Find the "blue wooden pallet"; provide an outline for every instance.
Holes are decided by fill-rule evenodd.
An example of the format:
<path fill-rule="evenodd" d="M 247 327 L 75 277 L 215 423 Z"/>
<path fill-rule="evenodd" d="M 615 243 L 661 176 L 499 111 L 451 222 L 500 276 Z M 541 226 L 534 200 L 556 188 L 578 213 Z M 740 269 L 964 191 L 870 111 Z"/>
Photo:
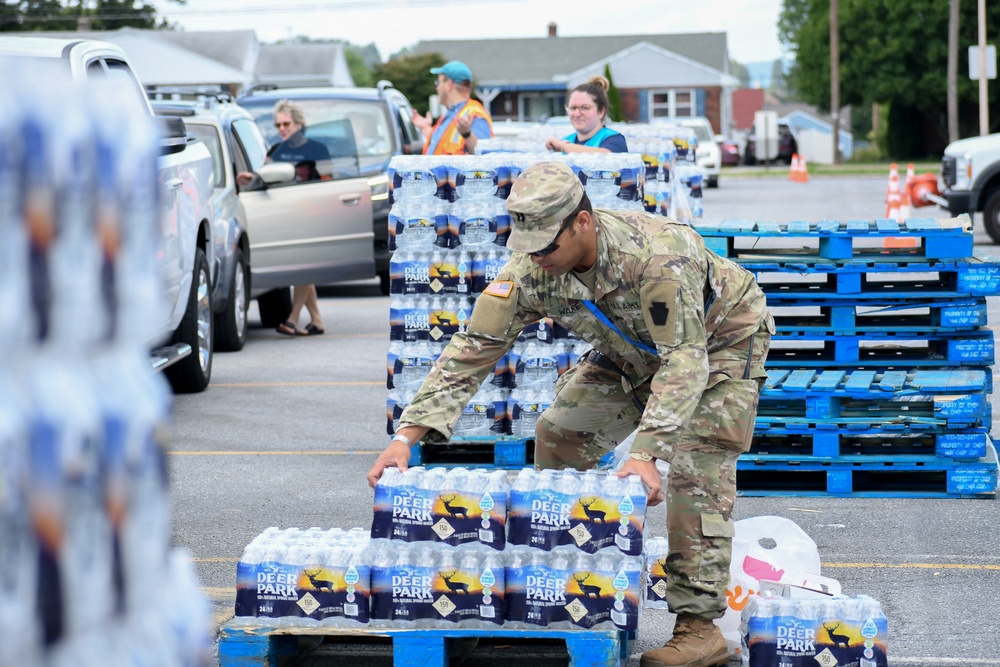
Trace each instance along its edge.
<path fill-rule="evenodd" d="M 882 497 L 967 498 L 995 498 L 997 493 L 998 475 L 997 455 L 993 445 L 989 444 L 984 458 L 974 462 L 959 462 L 933 457 L 904 460 L 868 459 L 864 461 L 825 460 L 806 457 L 771 457 L 766 459 L 749 454 L 742 455 L 737 464 L 737 487 L 739 496 L 837 496 Z"/>
<path fill-rule="evenodd" d="M 953 366 L 988 366 L 994 363 L 994 339 L 992 330 L 958 333 L 937 333 L 920 336 L 906 335 L 890 336 L 886 334 L 856 335 L 803 334 L 792 337 L 786 334 L 774 335 L 766 362 L 767 367 L 780 368 L 797 367 L 802 368 L 860 366 L 907 368 Z"/>
<path fill-rule="evenodd" d="M 845 335 L 859 335 L 866 332 L 881 333 L 895 332 L 919 335 L 971 331 L 987 324 L 988 312 L 985 297 L 947 300 L 916 300 L 831 303 L 815 299 L 786 301 L 782 300 L 769 300 L 769 307 L 779 334 L 790 335 L 809 333 L 835 333 Z"/>
<path fill-rule="evenodd" d="M 444 445 L 420 443 L 411 448 L 410 466 L 439 467 L 470 466 L 492 469 L 516 469 L 533 466 L 534 460 L 534 439 L 482 437 L 454 440 Z"/>
<path fill-rule="evenodd" d="M 928 430 L 923 426 L 899 430 L 888 428 L 872 428 L 857 430 L 844 428 L 803 430 L 767 429 L 755 432 L 749 455 L 787 456 L 800 461 L 805 457 L 833 458 L 846 461 L 860 461 L 901 457 L 936 457 L 964 461 L 978 460 L 986 456 L 989 440 L 988 425 L 979 428 L 955 430 L 951 429 Z"/>
<path fill-rule="evenodd" d="M 228 622 L 219 630 L 219 667 L 275 667 L 300 657 L 318 645 L 317 639 L 334 638 L 339 642 L 378 640 L 391 641 L 394 667 L 445 667 L 449 665 L 448 642 L 471 638 L 502 639 L 509 642 L 522 642 L 529 640 L 564 641 L 569 655 L 569 667 L 619 667 L 627 662 L 635 634 L 611 629 L 583 631 L 558 630 L 484 629 L 463 628 L 449 629 L 423 628 L 409 629 L 308 627 L 248 627 Z"/>
<path fill-rule="evenodd" d="M 734 242 L 736 237 L 754 237 L 760 241 L 756 246 L 765 246 L 773 239 L 812 239 L 819 245 L 815 250 L 816 256 L 829 259 L 843 259 L 879 251 L 870 247 L 865 248 L 856 240 L 881 241 L 886 238 L 897 237 L 919 239 L 920 246 L 907 252 L 892 248 L 894 256 L 906 255 L 934 259 L 971 257 L 973 253 L 972 222 L 967 214 L 956 218 L 941 220 L 926 218 L 912 218 L 899 222 L 887 219 L 838 221 L 828 220 L 815 222 L 797 221 L 782 223 L 767 221 L 733 220 L 698 220 L 692 225 L 705 239 L 705 246 L 725 257 L 738 256 Z"/>
<path fill-rule="evenodd" d="M 978 266 L 955 267 L 946 269 L 910 268 L 888 268 L 870 272 L 851 271 L 849 267 L 833 267 L 824 271 L 799 269 L 776 271 L 752 270 L 761 288 L 770 300 L 815 299 L 861 299 L 870 300 L 891 298 L 902 299 L 937 299 L 966 298 L 978 296 L 995 296 L 1000 294 L 1000 266 L 993 264 L 988 267 Z"/>
<path fill-rule="evenodd" d="M 973 370 L 937 372 L 933 371 L 803 370 L 770 369 L 758 408 L 757 427 L 762 430 L 774 425 L 826 428 L 853 426 L 863 429 L 876 424 L 919 424 L 944 428 L 957 428 L 983 425 L 991 420 L 990 406 L 985 391 L 985 372 Z"/>

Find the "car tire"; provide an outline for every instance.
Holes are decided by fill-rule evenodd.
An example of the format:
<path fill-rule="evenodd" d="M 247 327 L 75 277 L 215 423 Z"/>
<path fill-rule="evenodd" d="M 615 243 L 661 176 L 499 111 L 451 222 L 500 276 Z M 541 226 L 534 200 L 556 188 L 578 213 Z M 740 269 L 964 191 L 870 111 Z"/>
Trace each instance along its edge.
<path fill-rule="evenodd" d="M 192 353 L 180 361 L 167 368 L 165 373 L 175 393 L 194 393 L 203 391 L 209 384 L 212 369 L 214 321 L 212 310 L 212 292 L 208 261 L 203 250 L 198 247 L 195 254 L 193 278 L 186 311 L 174 335 L 174 343 L 186 343 L 192 347 Z"/>
<path fill-rule="evenodd" d="M 274 328 L 286 321 L 292 307 L 292 300 L 291 287 L 274 289 L 257 297 L 259 311 L 262 325 L 266 328 Z"/>
<path fill-rule="evenodd" d="M 706 180 L 706 184 L 708 188 L 718 188 L 718 176 L 708 176 Z"/>
<path fill-rule="evenodd" d="M 996 190 L 990 194 L 985 203 L 983 209 L 983 221 L 985 230 L 995 244 L 1000 244 L 1000 190 Z"/>
<path fill-rule="evenodd" d="M 384 296 L 390 294 L 390 284 L 391 280 L 389 271 L 383 271 L 378 273 L 381 294 Z"/>
<path fill-rule="evenodd" d="M 234 252 L 233 263 L 233 273 L 225 310 L 216 317 L 216 331 L 215 346 L 216 350 L 228 352 L 241 350 L 245 346 L 247 330 L 247 312 L 249 300 L 249 273 L 242 250 L 237 247 Z"/>

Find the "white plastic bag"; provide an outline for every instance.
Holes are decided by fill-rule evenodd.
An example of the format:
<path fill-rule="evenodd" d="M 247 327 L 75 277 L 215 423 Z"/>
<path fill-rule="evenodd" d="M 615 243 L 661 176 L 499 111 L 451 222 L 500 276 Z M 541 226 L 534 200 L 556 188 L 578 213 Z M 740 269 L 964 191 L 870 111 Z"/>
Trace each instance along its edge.
<path fill-rule="evenodd" d="M 731 578 L 726 592 L 727 609 L 724 615 L 715 621 L 722 631 L 732 656 L 740 655 L 740 628 L 741 610 L 746 606 L 749 596 L 757 593 L 758 580 L 765 579 L 789 584 L 802 582 L 802 573 L 820 574 L 820 559 L 816 543 L 792 520 L 775 516 L 759 516 L 735 522 L 735 533 L 732 545 Z"/>

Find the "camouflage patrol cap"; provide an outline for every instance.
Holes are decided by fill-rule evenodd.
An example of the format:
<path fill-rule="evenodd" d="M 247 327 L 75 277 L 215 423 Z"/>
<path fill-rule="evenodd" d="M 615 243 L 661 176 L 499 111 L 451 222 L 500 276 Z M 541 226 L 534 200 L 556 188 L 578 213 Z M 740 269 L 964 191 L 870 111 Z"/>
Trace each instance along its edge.
<path fill-rule="evenodd" d="M 542 162 L 529 167 L 515 180 L 505 204 L 512 218 L 512 229 L 507 242 L 507 247 L 514 252 L 532 253 L 545 248 L 558 236 L 562 223 L 578 206 L 585 191 L 579 179 L 570 166 L 560 162 Z"/>

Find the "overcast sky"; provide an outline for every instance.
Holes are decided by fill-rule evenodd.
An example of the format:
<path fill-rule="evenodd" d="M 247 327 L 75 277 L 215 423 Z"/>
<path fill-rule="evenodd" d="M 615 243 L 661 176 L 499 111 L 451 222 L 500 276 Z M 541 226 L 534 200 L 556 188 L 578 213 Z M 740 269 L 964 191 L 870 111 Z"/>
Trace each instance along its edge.
<path fill-rule="evenodd" d="M 556 22 L 561 36 L 614 35 L 704 32 L 727 32 L 730 56 L 741 63 L 774 60 L 782 55 L 776 28 L 782 0 L 627 0 L 618 4 L 607 0 L 505 0 L 501 2 L 474 0 L 190 0 L 183 7 L 167 0 L 152 0 L 161 15 L 186 30 L 253 29 L 260 41 L 271 42 L 300 35 L 312 37 L 345 39 L 360 46 L 375 42 L 383 58 L 420 40 L 531 37 L 545 37 L 549 22 Z"/>

